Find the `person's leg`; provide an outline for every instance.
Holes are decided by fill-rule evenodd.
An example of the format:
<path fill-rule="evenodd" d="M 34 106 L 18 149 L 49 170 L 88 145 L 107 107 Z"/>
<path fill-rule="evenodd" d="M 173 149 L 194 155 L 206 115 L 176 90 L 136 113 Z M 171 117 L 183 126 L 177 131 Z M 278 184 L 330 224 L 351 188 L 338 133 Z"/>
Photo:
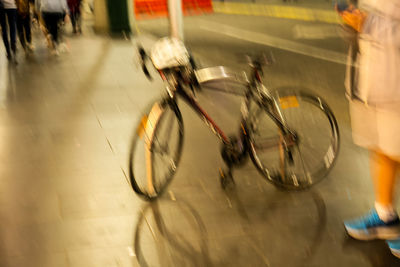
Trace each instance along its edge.
<path fill-rule="evenodd" d="M 14 53 L 15 55 L 16 51 L 16 22 L 17 10 L 15 9 L 6 9 L 7 18 L 10 31 L 10 43 L 11 49 Z"/>
<path fill-rule="evenodd" d="M 345 222 L 345 227 L 349 235 L 356 239 L 365 240 L 369 240 L 377 238 L 382 239 L 394 239 L 400 237 L 400 220 L 393 206 L 393 198 L 396 174 L 397 168 L 399 164 L 398 162 L 379 152 L 370 151 L 370 158 L 371 174 L 374 185 L 375 193 L 375 208 L 369 213 L 367 215 L 355 220 Z"/>
<path fill-rule="evenodd" d="M 24 30 L 23 23 L 23 18 L 19 13 L 17 16 L 17 30 L 19 38 L 21 45 L 22 46 L 25 51 L 26 49 L 26 43 Z"/>
<path fill-rule="evenodd" d="M 58 45 L 60 42 L 60 34 L 59 29 L 60 31 L 61 24 L 65 18 L 66 14 L 64 13 L 54 13 L 55 25 L 54 33 L 55 35 L 55 40 Z"/>
<path fill-rule="evenodd" d="M 53 13 L 45 12 L 43 12 L 42 16 L 47 30 L 50 35 L 51 35 L 52 43 L 53 47 L 55 44 L 55 34 L 56 36 L 55 30 L 56 32 L 55 28 L 57 28 L 57 21 L 56 21 Z"/>
<path fill-rule="evenodd" d="M 26 40 L 29 45 L 32 45 L 31 27 L 31 18 L 29 13 L 24 19 L 23 23 L 24 27 Z"/>
<path fill-rule="evenodd" d="M 77 12 L 73 11 L 70 13 L 70 17 L 73 30 L 73 33 L 77 33 L 77 29 L 76 18 L 76 13 Z"/>
<path fill-rule="evenodd" d="M 396 171 L 399 163 L 385 155 L 379 152 L 371 152 L 370 158 L 371 174 L 373 179 L 375 194 L 376 207 L 379 217 L 385 220 L 389 220 L 393 218 L 397 214 L 393 208 L 394 190 L 396 178 Z"/>
<path fill-rule="evenodd" d="M 52 39 L 51 34 L 50 34 L 46 24 L 46 20 L 45 17 L 47 17 L 47 13 L 43 12 L 37 14 L 38 18 L 38 22 L 40 29 L 41 30 L 43 34 L 46 39 L 48 48 L 52 49 L 54 48 Z"/>
<path fill-rule="evenodd" d="M 8 60 L 9 59 L 11 58 L 11 54 L 10 47 L 8 39 L 8 32 L 7 28 L 6 15 L 5 10 L 0 8 L 0 23 L 2 30 L 2 37 L 5 48 L 6 50 Z"/>
<path fill-rule="evenodd" d="M 62 13 L 49 13 L 50 20 L 50 24 L 49 28 L 50 34 L 51 34 L 56 45 L 59 43 L 58 29 L 59 25 L 58 24 L 62 18 Z"/>
<path fill-rule="evenodd" d="M 376 153 L 371 154 L 371 173 L 373 177 L 375 190 L 375 206 L 378 214 L 381 219 L 385 220 L 389 220 L 397 216 L 397 214 L 393 204 L 394 200 L 394 192 L 396 180 L 396 171 L 399 166 L 399 161 L 392 159 L 381 153 L 374 152 Z M 400 258 L 400 238 L 395 239 L 387 241 L 389 247 L 393 255 Z"/>
<path fill-rule="evenodd" d="M 76 12 L 76 21 L 77 29 L 78 33 L 82 33 L 81 25 L 82 21 L 81 22 L 82 16 L 81 18 L 81 13 L 80 6 Z"/>

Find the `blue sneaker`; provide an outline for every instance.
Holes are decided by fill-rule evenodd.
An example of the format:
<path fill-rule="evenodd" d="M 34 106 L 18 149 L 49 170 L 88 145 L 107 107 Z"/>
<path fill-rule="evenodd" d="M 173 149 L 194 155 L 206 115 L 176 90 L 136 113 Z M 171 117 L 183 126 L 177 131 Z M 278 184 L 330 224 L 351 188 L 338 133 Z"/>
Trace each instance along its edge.
<path fill-rule="evenodd" d="M 395 239 L 397 240 L 390 240 L 386 241 L 393 255 L 399 258 L 400 258 L 400 239 Z"/>
<path fill-rule="evenodd" d="M 384 239 L 395 239 L 400 237 L 400 221 L 398 217 L 390 222 L 385 222 L 380 219 L 375 209 L 372 209 L 368 214 L 358 219 L 344 222 L 345 229 L 350 236 L 356 239 L 361 240 Z"/>

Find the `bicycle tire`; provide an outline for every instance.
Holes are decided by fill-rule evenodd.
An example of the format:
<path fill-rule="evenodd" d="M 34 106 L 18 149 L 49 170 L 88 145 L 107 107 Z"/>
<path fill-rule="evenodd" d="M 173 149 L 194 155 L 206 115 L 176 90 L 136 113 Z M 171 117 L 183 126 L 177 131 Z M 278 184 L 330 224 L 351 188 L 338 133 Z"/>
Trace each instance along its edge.
<path fill-rule="evenodd" d="M 304 90 L 298 91 L 291 90 L 287 88 L 283 88 L 283 90 L 277 90 L 277 97 L 275 98 L 279 112 L 286 124 L 287 128 L 296 134 L 298 142 L 290 147 L 289 151 L 285 149 L 284 140 L 281 129 L 271 118 L 265 106 L 261 105 L 250 111 L 248 119 L 247 126 L 249 132 L 247 137 L 251 159 L 257 168 L 264 177 L 275 185 L 281 188 L 294 190 L 305 189 L 322 180 L 329 172 L 332 168 L 337 158 L 340 143 L 339 128 L 335 117 L 332 111 L 324 100 L 318 96 L 305 92 Z M 268 140 L 276 143 L 275 149 L 268 148 L 263 151 L 263 144 Z"/>
<path fill-rule="evenodd" d="M 175 102 L 169 99 L 164 99 L 154 103 L 151 107 L 141 118 L 132 139 L 129 160 L 129 176 L 132 188 L 137 194 L 147 200 L 151 200 L 160 196 L 171 181 L 175 173 L 181 157 L 183 145 L 183 122 L 181 113 Z M 167 164 L 164 172 L 158 169 L 158 159 L 163 159 Z M 169 154 L 170 147 L 176 144 L 176 148 Z"/>

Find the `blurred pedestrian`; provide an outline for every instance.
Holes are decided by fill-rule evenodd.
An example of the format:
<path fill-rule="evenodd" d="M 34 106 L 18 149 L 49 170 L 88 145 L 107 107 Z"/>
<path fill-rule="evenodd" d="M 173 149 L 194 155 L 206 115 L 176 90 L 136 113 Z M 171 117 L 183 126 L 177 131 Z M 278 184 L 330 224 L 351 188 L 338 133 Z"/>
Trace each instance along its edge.
<path fill-rule="evenodd" d="M 41 14 L 40 10 L 36 9 L 39 7 L 35 4 L 38 0 L 34 1 L 33 2 L 33 11 L 32 13 L 33 17 L 32 22 L 32 26 L 35 26 L 39 28 L 43 34 L 46 40 L 47 47 L 50 49 L 51 49 L 55 48 L 53 46 L 52 38 L 47 29 L 44 21 Z"/>
<path fill-rule="evenodd" d="M 30 5 L 30 0 L 16 0 L 17 10 L 17 28 L 20 41 L 21 45 L 25 51 L 26 52 L 32 52 L 33 50 L 31 31 L 31 26 Z"/>
<path fill-rule="evenodd" d="M 59 42 L 59 25 L 67 15 L 69 11 L 66 0 L 36 0 L 35 5 L 36 10 L 39 11 L 47 29 L 47 30 L 51 36 L 52 44 L 52 52 L 57 53 L 57 49 Z"/>
<path fill-rule="evenodd" d="M 15 0 L 0 0 L 2 6 L 0 9 L 0 23 L 2 30 L 2 36 L 8 60 L 15 59 L 16 53 L 16 26 L 17 8 Z M 8 33 L 9 30 L 9 35 Z"/>
<path fill-rule="evenodd" d="M 70 17 L 73 29 L 73 32 L 74 34 L 81 33 L 81 0 L 67 0 L 70 13 Z"/>
<path fill-rule="evenodd" d="M 375 191 L 375 204 L 369 213 L 358 219 L 345 222 L 345 227 L 349 235 L 359 240 L 386 239 L 391 251 L 395 256 L 400 257 L 400 220 L 394 205 L 394 191 L 396 174 L 400 165 L 400 50 L 400 0 L 392 0 L 379 1 L 373 0 L 365 0 L 360 3 L 360 8 L 366 11 L 367 16 L 361 25 L 358 42 L 359 50 L 355 64 L 357 65 L 354 86 L 348 87 L 350 100 L 350 111 L 353 139 L 356 144 L 369 149 L 371 173 Z"/>

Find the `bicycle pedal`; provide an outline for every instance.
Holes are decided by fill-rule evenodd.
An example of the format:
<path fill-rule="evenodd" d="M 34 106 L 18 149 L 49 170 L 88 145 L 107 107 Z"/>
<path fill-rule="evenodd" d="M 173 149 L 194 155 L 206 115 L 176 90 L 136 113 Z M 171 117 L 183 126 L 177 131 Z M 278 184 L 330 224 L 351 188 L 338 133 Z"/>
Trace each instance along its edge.
<path fill-rule="evenodd" d="M 288 160 L 289 164 L 293 165 L 294 163 L 293 153 L 290 151 L 287 152 Z"/>
<path fill-rule="evenodd" d="M 234 186 L 235 184 L 232 174 L 229 172 L 230 173 L 223 172 L 221 168 L 219 169 L 220 175 L 220 179 L 221 187 L 224 189 L 226 189 L 229 185 Z"/>

